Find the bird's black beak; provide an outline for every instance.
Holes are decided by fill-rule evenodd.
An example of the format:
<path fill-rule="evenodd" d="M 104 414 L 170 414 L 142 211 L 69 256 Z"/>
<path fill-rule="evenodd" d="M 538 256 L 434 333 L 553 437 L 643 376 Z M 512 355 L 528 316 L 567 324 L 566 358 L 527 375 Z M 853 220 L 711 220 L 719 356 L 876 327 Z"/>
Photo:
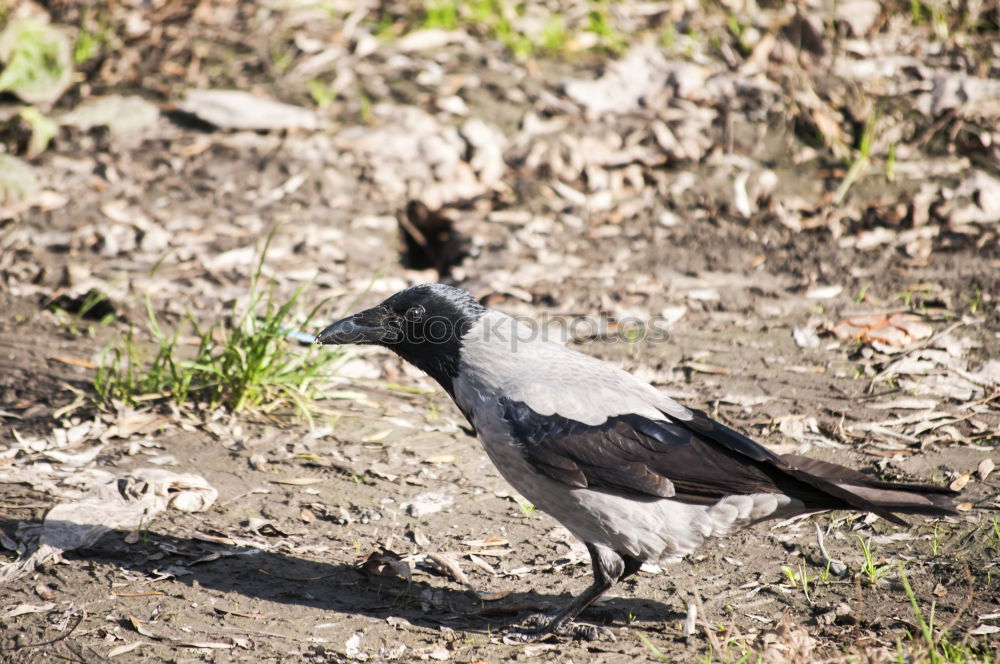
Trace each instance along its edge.
<path fill-rule="evenodd" d="M 381 306 L 377 306 L 370 309 L 360 312 L 336 322 L 321 331 L 315 339 L 315 343 L 331 345 L 352 344 L 381 344 L 397 333 L 388 325 L 395 317 L 389 310 Z"/>

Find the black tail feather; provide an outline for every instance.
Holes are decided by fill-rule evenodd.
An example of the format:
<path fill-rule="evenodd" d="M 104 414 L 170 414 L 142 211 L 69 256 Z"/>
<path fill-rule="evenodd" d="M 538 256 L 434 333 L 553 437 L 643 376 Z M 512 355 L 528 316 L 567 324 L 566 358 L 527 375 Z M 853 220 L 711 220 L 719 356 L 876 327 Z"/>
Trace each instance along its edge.
<path fill-rule="evenodd" d="M 843 466 L 798 455 L 783 455 L 791 467 L 790 473 L 799 480 L 845 503 L 840 505 L 815 506 L 820 509 L 848 507 L 872 512 L 896 524 L 903 525 L 908 524 L 893 513 L 941 516 L 957 514 L 952 498 L 958 493 L 948 488 L 932 485 L 884 482 Z"/>

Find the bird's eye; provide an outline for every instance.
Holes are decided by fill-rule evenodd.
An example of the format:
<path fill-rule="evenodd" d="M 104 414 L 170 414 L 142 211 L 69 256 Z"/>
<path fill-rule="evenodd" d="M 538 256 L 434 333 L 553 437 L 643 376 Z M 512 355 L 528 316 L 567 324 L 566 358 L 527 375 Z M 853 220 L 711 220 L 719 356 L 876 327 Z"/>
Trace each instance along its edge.
<path fill-rule="evenodd" d="M 424 318 L 425 312 L 424 308 L 420 305 L 409 308 L 405 314 L 406 321 L 414 322 L 418 322 Z"/>

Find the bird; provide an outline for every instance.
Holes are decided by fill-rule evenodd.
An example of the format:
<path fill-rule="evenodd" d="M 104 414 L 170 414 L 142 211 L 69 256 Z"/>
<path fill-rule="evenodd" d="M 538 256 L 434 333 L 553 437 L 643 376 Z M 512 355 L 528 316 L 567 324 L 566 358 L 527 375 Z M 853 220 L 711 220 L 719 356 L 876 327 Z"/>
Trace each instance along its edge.
<path fill-rule="evenodd" d="M 516 633 L 525 640 L 538 640 L 560 634 L 594 638 L 593 626 L 574 623 L 579 614 L 619 582 L 638 572 L 644 563 L 670 562 L 690 553 L 708 540 L 761 521 L 832 509 L 865 510 L 897 524 L 907 525 L 897 514 L 941 516 L 955 513 L 951 489 L 931 485 L 886 482 L 838 464 L 793 454 L 780 455 L 696 409 L 685 406 L 630 373 L 594 357 L 540 337 L 537 328 L 481 304 L 471 293 L 443 283 L 410 286 L 376 305 L 328 325 L 314 340 L 320 344 L 365 344 L 385 347 L 430 376 L 447 392 L 467 420 L 501 476 L 538 509 L 549 514 L 583 542 L 591 558 L 593 582 L 550 619 Z"/>

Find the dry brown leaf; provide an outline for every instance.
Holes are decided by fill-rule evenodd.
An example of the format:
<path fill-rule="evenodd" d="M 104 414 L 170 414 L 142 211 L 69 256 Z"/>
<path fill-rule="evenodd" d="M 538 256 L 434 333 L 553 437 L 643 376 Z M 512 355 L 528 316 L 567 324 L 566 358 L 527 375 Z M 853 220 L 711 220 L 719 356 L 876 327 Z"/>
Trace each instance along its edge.
<path fill-rule="evenodd" d="M 478 540 L 463 540 L 463 545 L 471 547 L 487 547 L 506 546 L 509 542 L 508 538 L 503 538 L 492 536 Z"/>
<path fill-rule="evenodd" d="M 980 463 L 976 471 L 978 476 L 981 481 L 985 481 L 995 468 L 994 462 L 989 457 Z"/>
<path fill-rule="evenodd" d="M 967 472 L 960 475 L 954 480 L 950 483 L 949 488 L 953 491 L 961 491 L 968 483 L 971 477 L 970 473 Z"/>
<path fill-rule="evenodd" d="M 916 341 L 931 336 L 933 328 L 916 315 L 895 313 L 891 315 L 876 313 L 846 318 L 829 329 L 838 339 L 881 343 L 891 347 L 903 348 L 910 345 Z"/>
<path fill-rule="evenodd" d="M 155 640 L 161 640 L 165 637 L 152 632 L 143 626 L 142 622 L 131 615 L 127 617 L 127 621 L 136 632 L 142 635 Z"/>
<path fill-rule="evenodd" d="M 398 576 L 409 582 L 412 578 L 412 571 L 408 564 L 400 559 L 399 555 L 388 549 L 383 548 L 379 551 L 373 551 L 360 559 L 358 563 L 359 568 L 371 574 L 379 576 Z"/>

